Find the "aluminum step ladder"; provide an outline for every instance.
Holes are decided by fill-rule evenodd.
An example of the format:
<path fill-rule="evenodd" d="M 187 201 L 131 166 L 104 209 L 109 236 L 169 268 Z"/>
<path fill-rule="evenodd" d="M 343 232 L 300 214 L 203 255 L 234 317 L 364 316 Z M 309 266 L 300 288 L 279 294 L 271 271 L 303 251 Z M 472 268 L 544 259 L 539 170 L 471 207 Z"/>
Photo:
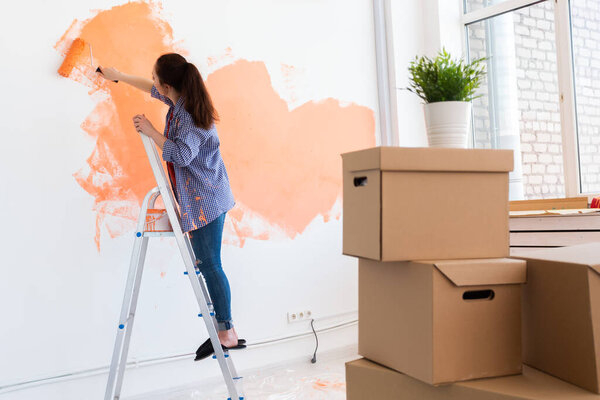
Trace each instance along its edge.
<path fill-rule="evenodd" d="M 198 317 L 203 318 L 215 352 L 212 358 L 217 360 L 221 369 L 229 395 L 228 400 L 243 400 L 242 385 L 242 379 L 237 373 L 228 351 L 223 351 L 217 333 L 217 323 L 212 303 L 204 282 L 199 276 L 200 272 L 195 265 L 195 257 L 188 235 L 183 233 L 181 228 L 179 211 L 175 204 L 175 199 L 166 177 L 162 163 L 152 139 L 144 135 L 140 134 L 158 186 L 150 190 L 145 197 L 139 215 L 130 265 L 109 374 L 104 400 L 119 400 L 127 360 L 127 356 L 139 293 L 142 274 L 148 243 L 149 237 L 175 237 L 185 266 L 184 274 L 188 275 L 199 306 Z M 148 209 L 152 209 L 159 194 L 162 198 L 173 231 L 166 232 L 155 232 L 145 231 Z"/>

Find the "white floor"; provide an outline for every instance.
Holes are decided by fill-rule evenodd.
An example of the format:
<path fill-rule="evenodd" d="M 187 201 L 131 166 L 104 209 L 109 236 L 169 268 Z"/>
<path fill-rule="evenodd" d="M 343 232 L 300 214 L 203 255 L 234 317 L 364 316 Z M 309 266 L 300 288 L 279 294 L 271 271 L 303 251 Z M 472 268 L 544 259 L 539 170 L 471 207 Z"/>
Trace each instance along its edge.
<path fill-rule="evenodd" d="M 316 364 L 309 363 L 316 343 L 311 335 L 266 344 L 250 344 L 246 350 L 232 353 L 238 372 L 244 379 L 244 393 L 247 400 L 270 399 L 345 399 L 344 365 L 347 361 L 358 358 L 358 335 L 356 323 L 338 329 L 323 331 L 319 336 L 319 350 Z M 167 360 L 137 364 L 132 360 L 126 371 L 121 400 L 140 400 L 227 399 L 226 389 L 217 363 L 210 359 L 200 362 L 193 362 L 193 354 L 187 354 Z M 107 366 L 90 372 L 66 375 L 8 390 L 0 390 L 0 400 L 28 400 L 37 399 L 60 400 L 100 400 L 104 398 L 108 370 Z"/>
<path fill-rule="evenodd" d="M 358 358 L 356 347 L 352 347 L 323 354 L 317 354 L 317 362 L 313 365 L 309 358 L 275 366 L 262 370 L 248 371 L 244 376 L 244 391 L 245 399 L 252 400 L 330 399 L 335 400 L 345 399 L 345 362 Z M 168 392 L 157 392 L 131 398 L 127 400 L 225 400 L 228 396 L 223 380 L 213 380 L 195 387 L 189 387 Z"/>

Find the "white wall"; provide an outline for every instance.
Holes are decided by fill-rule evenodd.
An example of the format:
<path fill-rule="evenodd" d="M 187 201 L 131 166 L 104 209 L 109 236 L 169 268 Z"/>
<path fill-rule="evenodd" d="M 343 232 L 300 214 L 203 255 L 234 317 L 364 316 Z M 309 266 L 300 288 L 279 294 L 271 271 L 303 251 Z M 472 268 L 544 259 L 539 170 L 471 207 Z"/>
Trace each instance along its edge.
<path fill-rule="evenodd" d="M 393 23 L 395 55 L 397 98 L 398 105 L 399 145 L 410 147 L 427 147 L 427 141 L 423 111 L 422 102 L 416 95 L 404 89 L 409 85 L 408 74 L 408 66 L 417 56 L 426 55 L 430 57 L 435 57 L 442 47 L 455 56 L 462 55 L 463 51 L 461 19 L 461 0 L 421 0 L 417 2 L 409 0 L 391 0 Z"/>
<path fill-rule="evenodd" d="M 99 252 L 94 242 L 96 213 L 93 198 L 78 185 L 72 175 L 82 167 L 94 147 L 94 139 L 84 134 L 79 126 L 99 99 L 88 95 L 88 89 L 55 73 L 63 58 L 53 47 L 72 22 L 93 16 L 90 10 L 107 9 L 120 2 L 63 0 L 58 2 L 17 2 L 4 9 L 0 37 L 2 89 L 0 108 L 4 117 L 3 150 L 0 160 L 0 217 L 4 228 L 0 234 L 0 316 L 0 399 L 102 399 L 105 375 L 95 373 L 109 364 L 133 239 L 132 234 L 112 238 L 104 232 Z M 377 116 L 377 102 L 371 1 L 326 0 L 296 1 L 231 1 L 165 2 L 163 14 L 202 72 L 211 73 L 206 57 L 223 55 L 229 46 L 236 58 L 265 62 L 274 87 L 293 109 L 305 102 L 330 98 L 367 107 Z M 357 317 L 357 260 L 341 255 L 341 219 L 332 218 L 328 223 L 318 215 L 304 232 L 293 239 L 248 240 L 243 248 L 225 245 L 222 258 L 233 289 L 233 311 L 238 332 L 250 342 L 307 331 L 308 323 L 287 324 L 286 311 L 311 308 L 318 319 L 317 328 Z M 193 296 L 173 243 L 167 239 L 151 241 L 129 358 L 143 360 L 190 353 L 206 338 L 202 322 L 197 319 Z M 126 374 L 124 394 L 133 394 L 182 384 L 218 374 L 214 366 L 184 360 L 140 369 Z M 412 0 L 403 2 L 396 29 L 403 39 L 397 42 L 396 63 L 405 72 L 404 64 L 423 49 L 421 4 Z M 312 353 L 312 339 L 302 339 L 281 345 L 261 347 L 236 356 L 243 369 Z M 400 122 L 406 129 L 400 133 L 400 145 L 422 145 L 424 136 L 418 99 L 403 92 L 399 98 Z M 325 334 L 320 351 L 356 342 L 354 327 Z M 281 64 L 293 65 L 299 71 L 291 85 L 282 74 Z M 68 374 L 66 382 L 55 377 Z M 398 73 L 398 86 L 405 86 Z M 339 201 L 332 211 L 339 214 Z"/>

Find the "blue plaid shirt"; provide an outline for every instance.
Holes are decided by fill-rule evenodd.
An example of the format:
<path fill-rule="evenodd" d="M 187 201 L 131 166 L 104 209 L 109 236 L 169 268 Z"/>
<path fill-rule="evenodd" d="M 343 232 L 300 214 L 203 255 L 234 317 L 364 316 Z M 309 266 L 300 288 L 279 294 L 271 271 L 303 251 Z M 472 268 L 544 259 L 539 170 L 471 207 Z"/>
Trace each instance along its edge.
<path fill-rule="evenodd" d="M 182 96 L 175 105 L 168 97 L 160 94 L 154 85 L 151 90 L 151 96 L 160 100 L 170 106 L 166 119 L 173 113 L 168 133 L 166 122 L 164 135 L 168 138 L 164 144 L 162 155 L 163 160 L 172 163 L 174 168 L 176 185 L 174 191 L 180 207 L 182 230 L 186 232 L 200 228 L 207 225 L 223 213 L 232 209 L 235 203 L 230 186 L 227 172 L 219 149 L 220 143 L 215 125 L 208 130 L 195 126 L 191 115 L 185 110 Z"/>

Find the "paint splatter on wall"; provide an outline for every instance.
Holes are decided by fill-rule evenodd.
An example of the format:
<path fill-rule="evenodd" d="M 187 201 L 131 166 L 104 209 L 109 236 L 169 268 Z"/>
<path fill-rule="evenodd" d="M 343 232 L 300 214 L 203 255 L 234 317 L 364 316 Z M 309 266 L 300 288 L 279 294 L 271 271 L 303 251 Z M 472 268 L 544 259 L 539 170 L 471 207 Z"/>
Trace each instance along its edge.
<path fill-rule="evenodd" d="M 357 105 L 342 105 L 334 99 L 306 103 L 290 111 L 287 104 L 274 90 L 265 63 L 236 60 L 228 47 L 225 56 L 231 63 L 214 71 L 204 78 L 220 116 L 218 127 L 222 152 L 229 174 L 237 205 L 229 214 L 226 235 L 226 241 L 242 246 L 247 238 L 268 239 L 271 231 L 283 232 L 285 236 L 293 238 L 304 230 L 315 217 L 321 215 L 327 220 L 334 205 L 341 195 L 341 162 L 340 153 L 375 145 L 375 123 L 373 110 Z M 132 230 L 143 197 L 155 184 L 141 141 L 131 122 L 132 115 L 144 112 L 161 132 L 167 107 L 134 88 L 124 84 L 108 83 L 96 76 L 91 66 L 83 64 L 76 67 L 70 78 L 91 88 L 90 94 L 98 92 L 107 94 L 82 124 L 83 130 L 96 139 L 96 145 L 85 167 L 73 175 L 81 187 L 95 197 L 96 225 L 95 240 L 99 250 L 102 228 L 106 229 L 112 238 Z M 79 37 L 93 45 L 94 60 L 101 65 L 114 66 L 124 72 L 149 77 L 156 58 L 165 52 L 178 52 L 186 55 L 186 50 L 174 45 L 172 28 L 161 16 L 161 7 L 154 3 L 133 2 L 102 11 L 86 21 L 75 21 L 55 46 L 64 55 L 73 39 Z M 216 57 L 206 56 L 207 66 L 215 63 Z"/>

